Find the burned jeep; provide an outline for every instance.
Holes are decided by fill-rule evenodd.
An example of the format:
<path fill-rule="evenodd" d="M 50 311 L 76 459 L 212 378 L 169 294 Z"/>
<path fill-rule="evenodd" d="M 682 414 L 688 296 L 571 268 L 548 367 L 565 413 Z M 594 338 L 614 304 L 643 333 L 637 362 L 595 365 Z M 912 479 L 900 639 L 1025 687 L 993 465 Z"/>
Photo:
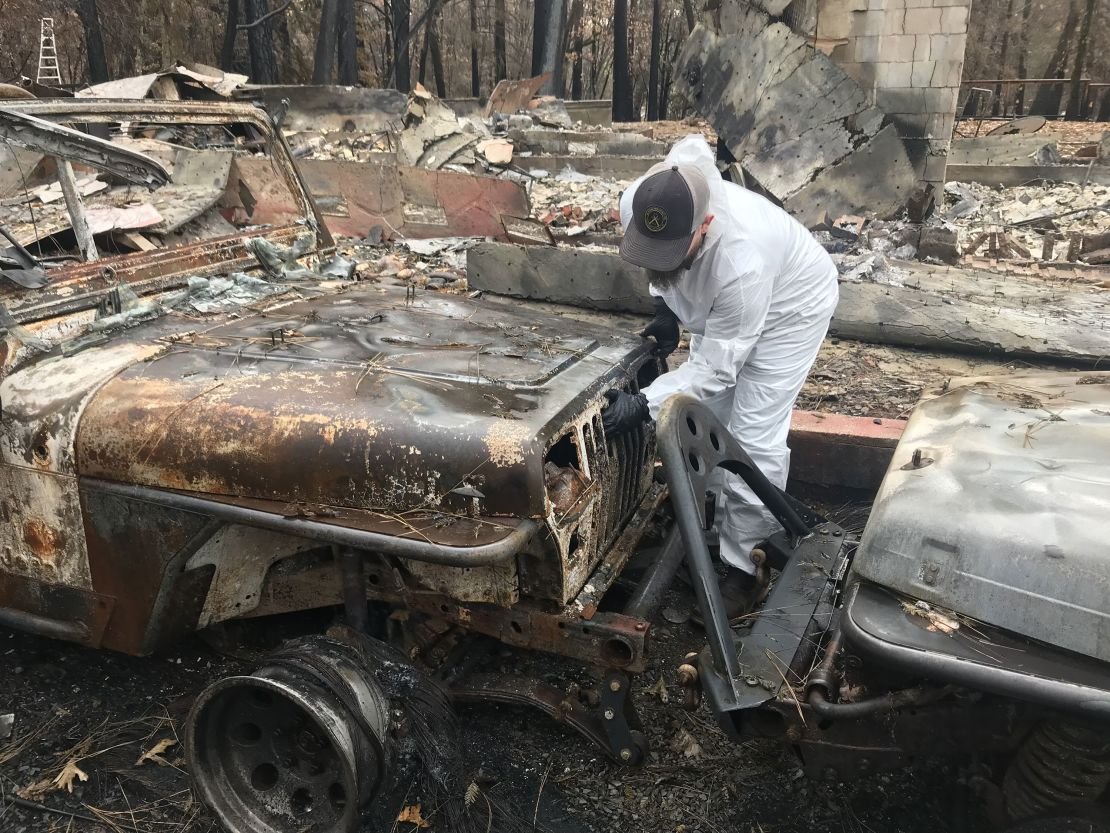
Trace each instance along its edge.
<path fill-rule="evenodd" d="M 230 620 L 344 604 L 351 623 L 363 632 L 371 609 L 413 657 L 439 665 L 463 632 L 575 659 L 608 672 L 605 701 L 566 703 L 565 692 L 516 680 L 468 680 L 466 696 L 538 704 L 601 743 L 618 761 L 637 762 L 645 752 L 627 696 L 627 676 L 645 668 L 649 627 L 646 618 L 598 609 L 662 501 L 652 428 L 607 442 L 600 419 L 606 391 L 648 384 L 659 369 L 641 339 L 462 295 L 357 280 L 327 261 L 332 244 L 283 142 L 262 111 L 245 105 L 156 102 L 27 102 L 0 110 L 0 134 L 6 141 L 0 227 L 10 247 L 0 251 L 5 348 L 0 389 L 4 441 L 0 466 L 0 625 L 131 654 L 147 654 Z M 308 797 L 320 825 L 352 819 L 374 790 L 364 762 L 342 769 Z M 231 686 L 207 714 L 220 732 L 249 724 L 218 722 L 261 697 L 256 685 Z M 246 745 L 225 766 L 248 788 L 270 772 Z M 277 734 L 305 715 L 292 709 L 248 725 Z M 288 788 L 270 808 L 279 818 L 294 812 L 304 794 Z M 234 809 L 204 783 L 201 793 L 226 823 Z M 381 720 L 366 718 L 361 749 L 380 744 Z M 328 772 L 344 742 L 330 736 Z M 204 758 L 202 726 L 191 754 Z M 323 730 L 320 696 L 310 714 Z"/>
<path fill-rule="evenodd" d="M 962 381 L 925 397 L 910 416 L 857 547 L 839 527 L 770 486 L 709 410 L 689 398 L 675 397 L 664 406 L 659 425 L 660 450 L 696 593 L 707 620 L 708 645 L 679 675 L 706 701 L 727 735 L 777 737 L 793 745 L 810 776 L 837 781 L 943 754 L 982 764 L 971 776 L 996 823 L 1018 822 L 1021 830 L 1110 830 L 1110 732 L 1110 580 L 1102 521 L 1110 509 L 1109 444 L 1110 373 L 1032 373 L 1027 376 Z M 745 632 L 733 633 L 724 617 L 703 532 L 702 494 L 718 466 L 744 479 L 775 513 L 785 530 L 767 543 L 767 560 L 780 572 L 766 603 Z"/>

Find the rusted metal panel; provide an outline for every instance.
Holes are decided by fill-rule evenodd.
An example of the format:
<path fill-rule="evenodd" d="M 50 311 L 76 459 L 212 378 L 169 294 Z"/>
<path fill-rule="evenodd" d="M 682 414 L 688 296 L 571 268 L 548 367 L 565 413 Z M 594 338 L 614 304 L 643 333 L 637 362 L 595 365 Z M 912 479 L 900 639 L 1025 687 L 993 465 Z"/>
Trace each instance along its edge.
<path fill-rule="evenodd" d="M 90 569 L 96 594 L 114 600 L 111 616 L 106 625 L 101 644 L 105 647 L 135 655 L 147 654 L 173 643 L 195 629 L 212 574 L 210 567 L 184 572 L 186 560 L 216 531 L 216 526 L 204 516 L 82 488 L 81 498 Z"/>
<path fill-rule="evenodd" d="M 214 567 L 214 574 L 196 627 L 203 628 L 218 622 L 244 615 L 258 605 L 262 584 L 269 567 L 280 561 L 320 545 L 305 539 L 266 530 L 229 524 L 214 534 L 192 555 L 186 565 L 186 570 L 196 570 L 207 566 Z"/>
<path fill-rule="evenodd" d="M 284 306 L 279 310 L 218 325 L 144 364 L 121 373 L 105 387 L 84 416 L 79 439 L 82 474 L 107 480 L 212 494 L 399 513 L 427 510 L 465 517 L 476 514 L 543 517 L 543 458 L 552 424 L 564 408 L 599 410 L 603 386 L 620 376 L 633 340 L 621 333 L 597 341 L 591 332 L 562 320 L 520 316 L 504 305 L 430 293 L 406 305 L 402 288 L 374 286 Z M 478 504 L 456 491 L 468 485 L 484 493 Z M 147 327 L 130 330 L 137 339 Z"/>
<path fill-rule="evenodd" d="M 81 519 L 73 445 L 82 412 L 99 387 L 123 368 L 165 349 L 158 344 L 119 344 L 117 349 L 70 357 L 52 357 L 5 377 L 0 384 L 1 419 L 5 440 L 0 446 L 0 509 L 0 563 L 7 572 L 46 582 L 92 589 Z"/>
<path fill-rule="evenodd" d="M 102 643 L 103 634 L 114 607 L 115 599 L 88 590 L 9 573 L 5 574 L 0 584 L 0 625 L 16 629 L 81 643 L 90 647 L 99 647 Z"/>
<path fill-rule="evenodd" d="M 515 182 L 487 177 L 369 162 L 364 163 L 314 160 L 301 160 L 298 165 L 333 235 L 365 237 L 371 227 L 378 225 L 411 238 L 455 236 L 477 236 L 507 239 L 501 218 L 527 216 L 529 212 L 528 198 L 522 186 Z M 248 160 L 244 172 L 253 191 L 266 174 Z M 263 214 L 260 222 L 270 222 L 269 217 L 281 217 L 281 207 L 277 206 L 269 213 Z"/>

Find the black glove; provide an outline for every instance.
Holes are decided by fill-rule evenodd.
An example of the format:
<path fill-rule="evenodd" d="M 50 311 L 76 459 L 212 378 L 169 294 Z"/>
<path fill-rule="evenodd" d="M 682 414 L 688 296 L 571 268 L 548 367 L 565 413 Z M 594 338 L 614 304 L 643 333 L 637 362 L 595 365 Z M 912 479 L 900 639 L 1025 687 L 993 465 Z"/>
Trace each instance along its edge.
<path fill-rule="evenodd" d="M 605 395 L 609 403 L 602 415 L 602 420 L 604 431 L 607 437 L 619 436 L 632 430 L 650 419 L 650 415 L 645 394 L 630 394 L 622 391 L 610 390 Z"/>
<path fill-rule="evenodd" d="M 678 346 L 680 334 L 679 325 L 677 317 L 670 309 L 662 298 L 656 297 L 654 301 L 655 307 L 655 314 L 653 320 L 640 334 L 642 338 L 654 338 L 656 346 L 652 353 L 659 358 L 664 358 L 671 354 Z"/>

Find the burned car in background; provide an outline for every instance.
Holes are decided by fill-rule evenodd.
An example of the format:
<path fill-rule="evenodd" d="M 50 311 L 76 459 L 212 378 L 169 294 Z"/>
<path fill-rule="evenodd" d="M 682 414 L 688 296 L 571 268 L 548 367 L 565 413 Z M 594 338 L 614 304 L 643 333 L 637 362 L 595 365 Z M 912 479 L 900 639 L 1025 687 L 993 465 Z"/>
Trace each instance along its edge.
<path fill-rule="evenodd" d="M 687 397 L 674 397 L 663 406 L 657 435 L 673 506 L 707 627 L 707 646 L 678 671 L 694 702 L 703 696 L 724 732 L 732 738 L 771 737 L 793 745 L 808 775 L 835 782 L 945 756 L 964 765 L 994 824 L 1024 831 L 1110 831 L 1110 565 L 1106 550 L 1110 509 L 1110 373 L 1030 372 L 1009 377 L 957 380 L 926 394 L 909 418 L 859 540 L 770 485 L 707 407 Z M 739 633 L 727 626 L 702 528 L 702 496 L 718 466 L 746 480 L 785 528 L 765 547 L 769 565 L 780 571 L 766 603 Z"/>

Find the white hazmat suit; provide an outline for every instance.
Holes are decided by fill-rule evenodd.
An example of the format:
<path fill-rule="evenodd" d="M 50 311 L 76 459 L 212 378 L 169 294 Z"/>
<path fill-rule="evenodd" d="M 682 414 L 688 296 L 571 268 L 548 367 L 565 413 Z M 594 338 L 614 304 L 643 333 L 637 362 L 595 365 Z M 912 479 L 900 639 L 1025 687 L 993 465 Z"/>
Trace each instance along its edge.
<path fill-rule="evenodd" d="M 793 405 L 816 357 L 838 299 L 837 271 L 832 261 L 806 228 L 761 196 L 721 179 L 709 146 L 701 136 L 689 136 L 678 142 L 666 157 L 667 164 L 696 166 L 710 183 L 709 213 L 715 217 L 689 269 L 674 283 L 665 287 L 650 286 L 652 295 L 662 298 L 692 336 L 688 362 L 661 376 L 644 390 L 653 419 L 670 395 L 690 394 L 711 408 L 770 481 L 781 488 L 786 484 L 790 456 L 787 439 Z M 755 569 L 749 554 L 754 547 L 780 526 L 740 478 L 719 471 L 718 527 L 723 561 L 751 575 Z M 641 178 L 621 196 L 621 224 L 626 230 L 631 220 L 633 196 Z"/>

